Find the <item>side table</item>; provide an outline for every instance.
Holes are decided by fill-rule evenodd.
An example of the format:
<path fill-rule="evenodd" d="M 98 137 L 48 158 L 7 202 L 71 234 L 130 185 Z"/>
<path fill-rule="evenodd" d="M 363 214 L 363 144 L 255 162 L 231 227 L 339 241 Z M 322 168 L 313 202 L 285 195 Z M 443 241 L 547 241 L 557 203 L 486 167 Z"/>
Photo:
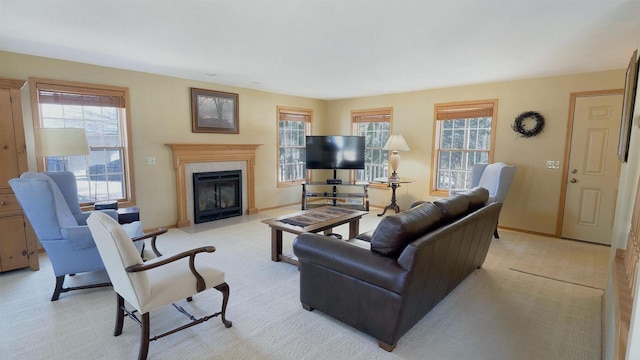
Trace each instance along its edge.
<path fill-rule="evenodd" d="M 390 186 L 392 190 L 391 203 L 384 208 L 383 212 L 376 215 L 383 216 L 387 210 L 392 209 L 397 213 L 400 212 L 400 209 L 396 202 L 396 189 L 400 187 L 400 183 L 401 184 L 411 183 L 415 181 L 414 179 L 405 178 L 401 178 L 396 180 L 391 181 L 387 178 L 375 178 L 374 181 L 381 183 L 386 183 L 389 188 Z"/>
<path fill-rule="evenodd" d="M 121 208 L 117 209 L 118 217 L 118 222 L 121 224 L 125 224 L 140 220 L 139 211 L 139 207 L 130 207 L 126 208 Z"/>

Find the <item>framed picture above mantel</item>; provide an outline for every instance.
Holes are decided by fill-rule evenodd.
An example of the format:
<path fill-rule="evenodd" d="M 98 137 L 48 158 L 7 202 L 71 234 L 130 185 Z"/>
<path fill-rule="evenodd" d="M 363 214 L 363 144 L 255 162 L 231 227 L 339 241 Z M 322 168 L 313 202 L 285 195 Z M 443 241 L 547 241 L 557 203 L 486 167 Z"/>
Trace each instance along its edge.
<path fill-rule="evenodd" d="M 191 88 L 192 126 L 192 132 L 197 133 L 211 133 L 234 134 L 239 134 L 239 121 L 238 117 L 239 99 L 239 94 L 203 89 Z"/>

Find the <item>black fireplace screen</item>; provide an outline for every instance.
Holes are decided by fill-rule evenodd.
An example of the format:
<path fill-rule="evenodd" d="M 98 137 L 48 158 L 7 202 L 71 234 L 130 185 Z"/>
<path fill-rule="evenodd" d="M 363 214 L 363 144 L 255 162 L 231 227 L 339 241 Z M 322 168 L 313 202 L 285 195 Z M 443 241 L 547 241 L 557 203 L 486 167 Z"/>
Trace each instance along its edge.
<path fill-rule="evenodd" d="M 193 175 L 194 203 L 194 221 L 196 224 L 230 217 L 242 215 L 242 198 L 241 171 L 230 171 L 195 173 Z"/>

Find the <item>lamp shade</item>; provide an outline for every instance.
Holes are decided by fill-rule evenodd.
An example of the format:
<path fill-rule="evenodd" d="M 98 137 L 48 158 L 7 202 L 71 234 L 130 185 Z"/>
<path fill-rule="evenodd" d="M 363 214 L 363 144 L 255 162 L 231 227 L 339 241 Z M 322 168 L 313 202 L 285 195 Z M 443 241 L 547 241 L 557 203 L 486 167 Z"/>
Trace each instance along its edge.
<path fill-rule="evenodd" d="M 391 135 L 388 139 L 383 148 L 383 150 L 398 151 L 409 151 L 410 149 L 408 145 L 402 135 L 398 134 L 394 135 Z"/>
<path fill-rule="evenodd" d="M 90 149 L 87 140 L 85 130 L 81 128 L 40 128 L 35 130 L 35 134 L 36 156 L 59 156 L 82 155 L 86 155 L 90 154 Z"/>

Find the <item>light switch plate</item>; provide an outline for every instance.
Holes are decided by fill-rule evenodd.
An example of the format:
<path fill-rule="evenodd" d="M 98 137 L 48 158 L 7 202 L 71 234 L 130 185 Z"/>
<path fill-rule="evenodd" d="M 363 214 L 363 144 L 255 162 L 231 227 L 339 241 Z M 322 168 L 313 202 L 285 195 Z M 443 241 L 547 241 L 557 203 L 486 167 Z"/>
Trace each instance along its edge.
<path fill-rule="evenodd" d="M 556 169 L 554 170 L 560 169 L 560 161 L 557 161 L 549 160 L 547 161 L 546 162 L 546 168 L 549 169 Z"/>

